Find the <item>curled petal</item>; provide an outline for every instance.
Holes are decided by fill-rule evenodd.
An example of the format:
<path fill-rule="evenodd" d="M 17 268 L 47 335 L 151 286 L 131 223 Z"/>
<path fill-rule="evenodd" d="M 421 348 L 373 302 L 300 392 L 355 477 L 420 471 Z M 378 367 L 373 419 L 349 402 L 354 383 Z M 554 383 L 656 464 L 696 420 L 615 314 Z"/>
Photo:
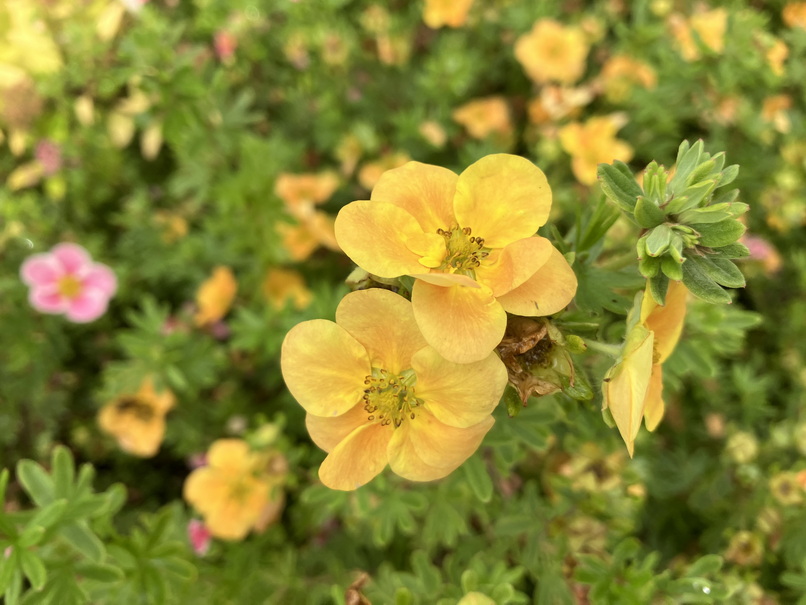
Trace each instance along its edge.
<path fill-rule="evenodd" d="M 425 274 L 412 274 L 411 276 L 424 281 L 433 285 L 446 287 L 456 285 L 472 288 L 478 288 L 482 287 L 472 278 L 466 275 L 434 272 Z"/>
<path fill-rule="evenodd" d="M 83 277 L 82 282 L 85 287 L 97 289 L 102 292 L 105 296 L 109 297 L 113 296 L 117 289 L 117 280 L 113 271 L 108 266 L 98 263 L 94 263 L 87 274 Z"/>
<path fill-rule="evenodd" d="M 437 166 L 415 162 L 409 162 L 400 167 L 384 172 L 372 191 L 371 199 L 390 203 L 405 210 L 416 219 L 423 231 L 427 233 L 436 233 L 438 229 L 448 230 L 456 221 L 453 215 L 453 198 L 458 177 L 450 170 Z"/>
<path fill-rule="evenodd" d="M 60 294 L 54 287 L 36 287 L 29 291 L 29 301 L 32 307 L 38 311 L 52 314 L 65 312 L 67 305 L 67 299 Z"/>
<path fill-rule="evenodd" d="M 663 385 L 662 372 L 662 365 L 658 363 L 653 365 L 645 399 L 644 408 L 644 418 L 647 430 L 654 431 L 659 424 L 664 414 L 665 406 L 662 396 Z"/>
<path fill-rule="evenodd" d="M 387 448 L 393 432 L 392 427 L 375 424 L 367 424 L 356 429 L 333 449 L 321 465 L 319 471 L 320 479 L 328 488 L 345 491 L 351 491 L 364 485 L 380 473 L 387 464 Z"/>
<path fill-rule="evenodd" d="M 399 295 L 387 290 L 377 289 L 369 289 L 348 294 L 341 302 L 336 312 L 336 323 L 346 330 L 366 348 L 373 366 L 380 367 L 395 373 L 410 368 L 412 355 L 427 345 L 416 323 L 410 302 Z"/>
<path fill-rule="evenodd" d="M 494 296 L 501 296 L 513 290 L 525 282 L 537 272 L 551 257 L 553 246 L 547 239 L 539 236 L 534 236 L 516 241 L 499 250 L 494 251 L 491 256 L 492 262 L 484 263 L 476 269 L 476 276 L 478 281 L 492 289 Z"/>
<path fill-rule="evenodd" d="M 500 342 L 503 337 L 506 326 L 506 313 L 487 288 L 469 288 L 461 286 L 440 287 L 417 279 L 412 292 L 412 305 L 417 323 L 426 341 L 445 358 L 456 363 L 469 363 L 485 359 Z"/>
<path fill-rule="evenodd" d="M 426 410 L 421 410 L 414 420 L 405 422 L 396 430 L 389 445 L 388 454 L 390 466 L 395 473 L 409 480 L 424 481 L 439 479 L 448 475 L 459 466 L 477 450 L 484 436 L 494 424 L 494 420 L 490 415 L 477 424 L 466 428 L 458 428 L 444 424 Z"/>
<path fill-rule="evenodd" d="M 412 366 L 417 378 L 416 389 L 417 397 L 425 401 L 427 409 L 441 422 L 454 427 L 465 428 L 479 423 L 491 414 L 500 400 L 508 380 L 506 368 L 503 363 L 495 353 L 491 353 L 483 360 L 467 364 L 457 364 L 446 360 L 429 346 L 417 353 L 412 359 Z"/>
<path fill-rule="evenodd" d="M 108 305 L 108 296 L 99 290 L 84 288 L 77 296 L 67 299 L 65 315 L 71 321 L 78 323 L 85 323 L 93 321 L 105 313 Z"/>
<path fill-rule="evenodd" d="M 333 417 L 322 417 L 306 414 L 306 424 L 310 437 L 317 446 L 326 452 L 330 452 L 353 431 L 360 426 L 368 423 L 368 414 L 364 408 L 364 403 L 360 402 L 343 414 Z"/>
<path fill-rule="evenodd" d="M 337 416 L 346 412 L 361 400 L 365 386 L 364 381 L 371 372 L 370 360 L 364 347 L 340 326 L 327 320 L 312 320 L 299 324 L 290 330 L 283 342 L 281 354 L 281 369 L 288 389 L 307 412 L 319 416 Z"/>
<path fill-rule="evenodd" d="M 42 286 L 55 283 L 64 273 L 61 265 L 52 254 L 36 254 L 26 259 L 21 266 L 20 273 L 22 279 L 28 286 Z"/>
<path fill-rule="evenodd" d="M 655 335 L 655 346 L 658 357 L 658 363 L 663 363 L 671 354 L 676 346 L 682 332 L 687 308 L 687 301 L 688 291 L 683 282 L 670 281 L 664 306 L 659 306 L 647 290 L 644 294 L 641 307 L 641 320 L 647 328 L 653 331 Z"/>
<path fill-rule="evenodd" d="M 577 285 L 577 279 L 571 267 L 560 252 L 552 246 L 549 258 L 538 271 L 525 282 L 513 290 L 497 298 L 506 311 L 513 314 L 524 316 L 545 316 L 554 314 L 561 310 L 570 303 L 576 293 Z"/>
<path fill-rule="evenodd" d="M 552 197 L 545 175 L 538 167 L 522 157 L 505 154 L 494 154 L 486 156 L 470 166 L 458 177 L 454 202 L 454 210 L 460 226 L 465 228 L 469 227 L 474 235 L 483 237 L 487 246 L 493 248 L 502 248 L 512 242 L 534 235 L 539 227 L 545 223 L 549 215 Z"/>
<path fill-rule="evenodd" d="M 62 243 L 57 245 L 52 249 L 51 253 L 58 261 L 66 273 L 75 274 L 81 273 L 89 269 L 92 261 L 88 252 L 81 246 L 71 243 Z"/>

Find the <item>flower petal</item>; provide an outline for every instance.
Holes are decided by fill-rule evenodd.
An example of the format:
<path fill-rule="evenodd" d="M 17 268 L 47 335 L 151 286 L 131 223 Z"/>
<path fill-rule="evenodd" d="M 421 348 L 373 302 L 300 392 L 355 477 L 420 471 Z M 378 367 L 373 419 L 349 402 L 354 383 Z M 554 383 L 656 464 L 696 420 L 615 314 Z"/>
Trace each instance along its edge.
<path fill-rule="evenodd" d="M 336 239 L 342 249 L 358 266 L 375 275 L 386 278 L 394 278 L 405 274 L 422 272 L 424 266 L 419 259 L 444 256 L 445 245 L 443 238 L 435 233 L 426 235 L 413 216 L 403 209 L 390 203 L 366 201 L 357 201 L 346 205 L 338 214 L 335 224 Z"/>
<path fill-rule="evenodd" d="M 328 320 L 310 320 L 297 325 L 289 331 L 284 340 L 281 353 L 281 369 L 288 389 L 307 412 L 319 416 L 337 416 L 346 412 L 361 400 L 365 386 L 364 381 L 371 372 L 371 364 L 365 348 L 343 328 Z"/>
<path fill-rule="evenodd" d="M 522 284 L 535 274 L 550 259 L 553 247 L 548 239 L 538 236 L 534 236 L 512 242 L 502 249 L 493 251 L 490 257 L 492 262 L 482 263 L 475 271 L 478 282 L 490 287 L 496 297 L 504 295 Z"/>
<path fill-rule="evenodd" d="M 81 273 L 87 270 L 92 262 L 90 255 L 83 247 L 72 243 L 61 243 L 52 248 L 51 253 L 58 261 L 61 265 L 66 273 L 74 274 Z"/>
<path fill-rule="evenodd" d="M 384 172 L 372 191 L 371 198 L 374 201 L 388 202 L 405 210 L 416 219 L 423 231 L 427 233 L 436 233 L 437 229 L 448 230 L 457 221 L 453 215 L 453 200 L 458 176 L 447 168 L 411 161 L 400 167 Z"/>
<path fill-rule="evenodd" d="M 429 481 L 445 477 L 458 467 L 477 450 L 485 435 L 494 424 L 494 420 L 490 415 L 477 424 L 466 428 L 453 427 L 442 423 L 426 410 L 421 410 L 414 420 L 405 422 L 396 430 L 389 444 L 388 455 L 390 466 L 395 473 L 407 479 L 417 481 Z"/>
<path fill-rule="evenodd" d="M 219 495 L 225 494 L 229 489 L 229 482 L 226 476 L 210 467 L 202 467 L 190 473 L 183 486 L 183 498 L 188 502 L 200 513 L 205 516 L 211 513 L 219 504 Z"/>
<path fill-rule="evenodd" d="M 454 211 L 461 227 L 470 228 L 475 236 L 481 236 L 489 248 L 501 248 L 512 242 L 534 235 L 538 228 L 544 224 L 548 218 L 552 200 L 551 191 L 544 174 L 539 168 L 524 158 L 507 154 L 493 154 L 485 157 L 468 167 L 458 178 L 454 203 Z"/>
<path fill-rule="evenodd" d="M 52 254 L 44 253 L 34 255 L 26 259 L 21 266 L 20 271 L 20 275 L 24 283 L 30 286 L 41 286 L 49 284 L 54 284 L 63 274 L 63 270 L 60 263 L 55 258 Z"/>
<path fill-rule="evenodd" d="M 440 287 L 417 279 L 412 292 L 412 306 L 417 323 L 426 341 L 445 358 L 456 363 L 469 363 L 485 359 L 500 342 L 503 337 L 506 326 L 506 314 L 503 308 L 495 299 L 488 288 L 469 288 L 461 286 Z"/>
<path fill-rule="evenodd" d="M 470 277 L 465 275 L 459 274 L 433 272 L 424 274 L 411 274 L 411 277 L 422 280 L 434 285 L 449 287 L 447 286 L 459 285 L 471 288 L 481 288 L 480 284 Z"/>
<path fill-rule="evenodd" d="M 77 296 L 67 299 L 65 315 L 71 321 L 78 323 L 85 323 L 93 321 L 104 314 L 108 305 L 108 297 L 100 290 L 85 288 Z"/>
<path fill-rule="evenodd" d="M 647 328 L 653 331 L 655 335 L 655 348 L 658 355 L 657 363 L 662 363 L 670 356 L 676 346 L 682 332 L 687 308 L 688 291 L 683 282 L 670 281 L 664 306 L 658 305 L 647 289 L 644 294 L 641 307 L 641 320 Z"/>
<path fill-rule="evenodd" d="M 401 296 L 390 291 L 376 288 L 349 293 L 340 303 L 336 312 L 336 322 L 367 349 L 372 365 L 396 373 L 410 368 L 412 355 L 427 345 L 416 323 L 410 302 Z"/>
<path fill-rule="evenodd" d="M 67 307 L 67 299 L 62 295 L 53 287 L 45 286 L 47 287 L 36 287 L 30 290 L 28 298 L 30 303 L 33 308 L 40 312 L 47 313 L 63 313 Z"/>
<path fill-rule="evenodd" d="M 242 439 L 232 439 L 220 439 L 214 442 L 210 447 L 207 454 L 207 461 L 209 466 L 219 469 L 234 473 L 244 473 L 250 468 L 251 460 L 249 445 Z"/>
<path fill-rule="evenodd" d="M 387 447 L 393 433 L 391 427 L 378 424 L 367 424 L 356 429 L 329 454 L 320 467 L 319 476 L 323 484 L 332 489 L 347 491 L 357 489 L 368 482 L 382 471 L 387 464 Z"/>
<path fill-rule="evenodd" d="M 432 348 L 428 347 L 418 352 L 412 359 L 412 367 L 417 378 L 416 387 L 417 397 L 424 400 L 427 408 L 442 423 L 456 427 L 464 428 L 477 424 L 489 416 L 498 404 L 508 380 L 506 367 L 495 353 L 491 353 L 483 360 L 467 364 L 457 364 L 446 360 Z"/>
<path fill-rule="evenodd" d="M 572 269 L 561 253 L 552 246 L 551 253 L 547 262 L 532 276 L 525 282 L 503 296 L 499 296 L 498 300 L 506 311 L 513 314 L 524 316 L 545 316 L 554 314 L 561 310 L 570 303 L 576 293 L 577 285 L 577 279 Z"/>
<path fill-rule="evenodd" d="M 364 408 L 363 400 L 343 414 L 333 417 L 322 417 L 311 414 L 306 414 L 306 426 L 313 442 L 320 448 L 326 452 L 330 452 L 351 433 L 360 426 L 368 423 L 368 414 Z"/>
<path fill-rule="evenodd" d="M 662 374 L 662 366 L 660 363 L 653 365 L 649 383 L 647 389 L 644 406 L 644 418 L 647 430 L 654 431 L 659 424 L 664 414 L 665 406 L 662 396 L 663 385 Z"/>
<path fill-rule="evenodd" d="M 117 279 L 115 273 L 106 265 L 99 263 L 94 263 L 87 274 L 82 278 L 82 282 L 85 287 L 93 288 L 101 291 L 105 296 L 110 297 L 114 295 L 117 289 Z"/>

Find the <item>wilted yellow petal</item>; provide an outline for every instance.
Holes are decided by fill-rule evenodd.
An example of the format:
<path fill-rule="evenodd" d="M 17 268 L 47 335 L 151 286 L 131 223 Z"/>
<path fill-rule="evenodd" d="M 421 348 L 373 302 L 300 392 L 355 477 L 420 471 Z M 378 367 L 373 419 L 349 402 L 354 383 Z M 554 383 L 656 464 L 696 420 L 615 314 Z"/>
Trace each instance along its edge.
<path fill-rule="evenodd" d="M 665 406 L 662 396 L 663 385 L 662 374 L 662 366 L 656 363 L 652 368 L 650 380 L 647 390 L 644 409 L 644 416 L 646 427 L 649 431 L 654 431 L 660 422 L 664 414 Z"/>
<path fill-rule="evenodd" d="M 687 307 L 688 290 L 682 282 L 670 281 L 665 301 L 665 306 L 658 305 L 647 288 L 642 298 L 640 321 L 650 330 L 654 333 L 654 344 L 656 355 L 655 363 L 663 363 L 670 356 L 679 340 L 684 324 Z"/>

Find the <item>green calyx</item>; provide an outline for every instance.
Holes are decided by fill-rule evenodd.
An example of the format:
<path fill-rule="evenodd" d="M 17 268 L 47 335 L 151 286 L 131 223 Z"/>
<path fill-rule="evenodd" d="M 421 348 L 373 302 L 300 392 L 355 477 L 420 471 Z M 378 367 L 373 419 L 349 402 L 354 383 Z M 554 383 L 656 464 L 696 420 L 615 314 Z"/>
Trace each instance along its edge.
<path fill-rule="evenodd" d="M 748 254 L 748 249 L 738 242 L 746 227 L 737 219 L 748 210 L 748 205 L 737 201 L 738 189 L 723 189 L 735 180 L 739 169 L 737 165 L 725 166 L 725 152 L 712 155 L 704 151 L 703 141 L 691 145 L 685 140 L 679 148 L 673 175 L 661 165 L 651 161 L 644 172 L 642 188 L 636 181 L 627 165 L 617 161 L 611 165 L 599 164 L 598 177 L 604 194 L 643 230 L 636 246 L 640 273 L 649 280 L 651 293 L 659 304 L 664 304 L 669 280 L 682 281 L 693 294 L 710 302 L 730 302 L 730 296 L 723 288 L 744 287 L 744 278 L 731 260 Z"/>

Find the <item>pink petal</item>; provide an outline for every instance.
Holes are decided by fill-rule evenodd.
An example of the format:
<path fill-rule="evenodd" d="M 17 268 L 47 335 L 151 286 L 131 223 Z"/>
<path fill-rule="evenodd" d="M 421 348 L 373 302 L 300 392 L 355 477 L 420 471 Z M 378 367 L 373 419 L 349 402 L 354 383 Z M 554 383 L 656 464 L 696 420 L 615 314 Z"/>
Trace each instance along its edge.
<path fill-rule="evenodd" d="M 62 243 L 57 245 L 51 250 L 51 254 L 60 262 L 66 273 L 73 274 L 86 272 L 91 264 L 91 258 L 88 252 L 82 247 L 76 244 L 70 243 Z"/>
<path fill-rule="evenodd" d="M 67 308 L 67 299 L 59 293 L 55 286 L 47 286 L 33 287 L 29 293 L 29 301 L 32 307 L 38 311 L 45 313 L 63 313 Z"/>
<path fill-rule="evenodd" d="M 30 286 L 40 286 L 48 284 L 54 284 L 62 274 L 62 269 L 60 263 L 54 258 L 52 254 L 46 253 L 44 254 L 36 254 L 26 259 L 21 266 L 20 273 L 23 282 Z"/>
<path fill-rule="evenodd" d="M 77 323 L 84 323 L 92 321 L 103 315 L 107 308 L 109 297 L 101 291 L 93 288 L 85 288 L 81 293 L 67 301 L 66 317 L 70 320 Z"/>
<path fill-rule="evenodd" d="M 99 263 L 94 263 L 89 270 L 89 271 L 82 280 L 83 286 L 99 290 L 108 297 L 112 297 L 115 293 L 117 289 L 117 280 L 113 271 L 106 265 Z"/>

